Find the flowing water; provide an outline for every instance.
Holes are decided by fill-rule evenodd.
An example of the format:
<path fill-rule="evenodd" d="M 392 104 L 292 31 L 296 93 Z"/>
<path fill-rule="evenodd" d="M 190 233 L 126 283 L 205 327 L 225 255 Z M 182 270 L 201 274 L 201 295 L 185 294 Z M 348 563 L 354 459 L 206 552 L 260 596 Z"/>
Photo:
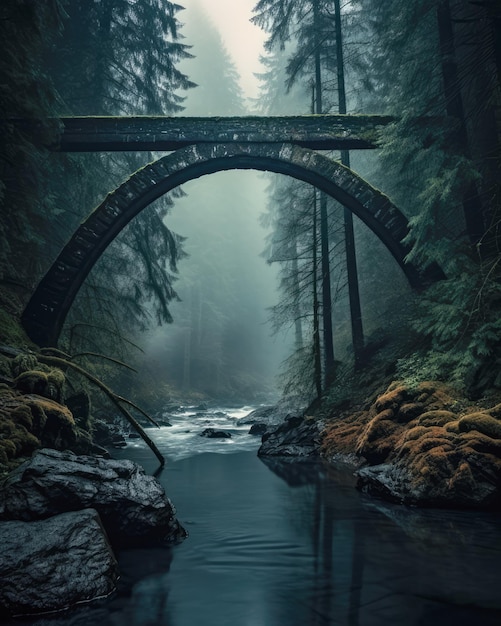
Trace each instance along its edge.
<path fill-rule="evenodd" d="M 248 410 L 206 415 L 188 411 L 172 419 L 173 427 L 149 431 L 168 460 L 158 477 L 177 508 L 178 518 L 190 534 L 187 540 L 172 549 L 141 549 L 124 551 L 118 555 L 123 576 L 119 593 L 98 605 L 86 606 L 57 617 L 36 620 L 36 626 L 324 626 L 420 626 L 492 626 L 501 622 L 501 526 L 498 514 L 424 510 L 380 502 L 357 492 L 351 468 L 333 468 L 315 464 L 260 460 L 255 454 L 260 440 L 247 434 L 249 426 L 237 422 Z M 155 458 L 142 442 L 135 441 L 114 456 L 137 460 L 152 474 L 158 466 Z M 208 426 L 232 430 L 232 440 L 205 439 L 198 434 Z"/>

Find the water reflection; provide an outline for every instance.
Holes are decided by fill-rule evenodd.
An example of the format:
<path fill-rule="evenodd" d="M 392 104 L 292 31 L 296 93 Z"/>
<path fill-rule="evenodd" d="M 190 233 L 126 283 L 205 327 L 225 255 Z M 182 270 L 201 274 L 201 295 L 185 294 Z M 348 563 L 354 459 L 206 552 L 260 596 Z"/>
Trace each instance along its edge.
<path fill-rule="evenodd" d="M 159 477 L 178 510 L 178 517 L 191 536 L 171 551 L 145 550 L 125 551 L 118 555 L 123 574 L 121 593 L 97 606 L 83 608 L 58 617 L 36 621 L 37 626 L 282 626 L 437 626 L 481 624 L 487 626 L 501 623 L 501 598 L 499 592 L 501 553 L 499 516 L 481 513 L 422 510 L 376 501 L 354 489 L 355 477 L 345 468 L 326 467 L 321 464 L 300 464 L 279 460 L 259 460 L 252 452 L 232 454 L 201 454 L 169 464 Z M 148 454 L 141 460 L 150 472 L 157 467 Z"/>
<path fill-rule="evenodd" d="M 346 624 L 350 626 L 388 624 L 464 624 L 481 623 L 489 626 L 501 623 L 501 599 L 498 586 L 501 572 L 501 536 L 497 514 L 417 509 L 370 499 L 354 491 L 354 477 L 344 468 L 337 469 L 319 464 L 300 464 L 278 459 L 262 459 L 267 467 L 294 489 L 303 487 L 304 518 L 308 519 L 314 562 L 309 599 L 309 624 L 316 626 L 323 624 Z M 308 485 L 309 497 L 304 499 L 304 485 Z"/>

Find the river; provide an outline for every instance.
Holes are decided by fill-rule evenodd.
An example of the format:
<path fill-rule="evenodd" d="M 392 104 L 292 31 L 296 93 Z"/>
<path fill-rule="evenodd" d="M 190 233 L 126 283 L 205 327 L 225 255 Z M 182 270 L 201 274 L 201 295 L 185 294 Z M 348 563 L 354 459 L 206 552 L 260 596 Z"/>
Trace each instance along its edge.
<path fill-rule="evenodd" d="M 255 455 L 260 439 L 246 434 L 249 427 L 237 423 L 246 410 L 210 415 L 187 413 L 176 417 L 172 427 L 150 432 L 168 461 L 158 477 L 177 509 L 179 519 L 190 536 L 174 549 L 135 549 L 118 553 L 122 576 L 119 593 L 97 605 L 86 606 L 58 616 L 36 620 L 36 626 L 225 626 L 460 626 L 501 624 L 501 528 L 499 515 L 488 513 L 421 510 L 378 501 L 358 493 L 350 467 L 326 467 L 321 464 L 261 460 Z M 157 460 L 141 441 L 134 441 L 114 456 L 136 460 L 152 473 L 157 469 Z M 213 440 L 198 436 L 206 425 L 232 430 L 232 440 Z"/>

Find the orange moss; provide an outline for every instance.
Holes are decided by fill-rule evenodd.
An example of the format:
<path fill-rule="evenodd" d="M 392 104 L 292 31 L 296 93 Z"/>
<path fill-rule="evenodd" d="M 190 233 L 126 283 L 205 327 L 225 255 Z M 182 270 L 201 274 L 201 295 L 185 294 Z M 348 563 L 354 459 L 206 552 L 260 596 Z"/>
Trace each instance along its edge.
<path fill-rule="evenodd" d="M 410 457 L 408 466 L 411 471 L 412 479 L 411 481 L 415 487 L 431 486 L 439 484 L 448 479 L 455 471 L 453 463 L 451 463 L 451 454 L 442 446 L 438 445 L 421 453 L 417 456 Z"/>
<path fill-rule="evenodd" d="M 448 482 L 449 489 L 462 492 L 463 493 L 470 493 L 474 491 L 476 484 L 469 462 L 463 461 L 452 475 Z"/>
<path fill-rule="evenodd" d="M 417 421 L 419 425 L 424 426 L 443 426 L 452 421 L 457 420 L 457 415 L 451 412 L 451 411 L 435 409 L 424 412 L 420 415 Z"/>
<path fill-rule="evenodd" d="M 355 450 L 356 454 L 360 455 L 367 459 L 370 463 L 382 463 L 388 456 L 394 448 L 402 428 L 396 422 L 392 420 L 393 412 L 391 409 L 386 409 L 377 415 L 369 422 L 358 440 Z"/>
<path fill-rule="evenodd" d="M 490 409 L 471 406 L 464 398 L 457 397 L 452 389 L 445 384 L 426 381 L 413 389 L 399 382 L 394 383 L 365 410 L 328 423 L 323 434 L 322 453 L 326 455 L 342 452 L 346 454 L 354 452 L 369 464 L 393 463 L 408 482 L 410 491 L 428 502 L 448 502 L 475 503 L 486 492 L 488 502 L 496 501 L 495 485 L 501 485 L 501 418 L 501 403 Z"/>
<path fill-rule="evenodd" d="M 465 432 L 475 430 L 495 439 L 501 439 L 501 421 L 493 417 L 489 413 L 476 412 L 464 416 L 460 419 L 458 424 L 460 432 Z"/>
<path fill-rule="evenodd" d="M 397 409 L 407 397 L 407 388 L 401 384 L 393 388 L 391 385 L 385 393 L 377 398 L 374 404 L 374 408 L 378 413 L 386 409 L 398 410 Z"/>
<path fill-rule="evenodd" d="M 460 434 L 458 438 L 459 440 L 459 446 L 461 450 L 465 451 L 467 448 L 476 453 L 484 453 L 493 454 L 501 458 L 501 440 L 494 439 L 478 431 L 469 431 Z"/>
<path fill-rule="evenodd" d="M 398 417 L 400 422 L 408 422 L 415 418 L 423 412 L 424 407 L 423 403 L 419 402 L 409 402 L 401 405 L 398 412 Z"/>
<path fill-rule="evenodd" d="M 499 419 L 501 419 L 501 404 L 498 404 L 488 410 L 488 413 L 493 417 Z"/>
<path fill-rule="evenodd" d="M 327 457 L 336 454 L 353 454 L 361 433 L 365 427 L 369 418 L 369 413 L 366 411 L 360 411 L 339 419 L 332 420 L 326 426 L 322 435 L 322 442 L 321 446 L 322 454 Z"/>
<path fill-rule="evenodd" d="M 455 420 L 455 421 L 448 422 L 448 423 L 444 425 L 445 430 L 448 432 L 452 433 L 459 434 L 459 420 Z"/>

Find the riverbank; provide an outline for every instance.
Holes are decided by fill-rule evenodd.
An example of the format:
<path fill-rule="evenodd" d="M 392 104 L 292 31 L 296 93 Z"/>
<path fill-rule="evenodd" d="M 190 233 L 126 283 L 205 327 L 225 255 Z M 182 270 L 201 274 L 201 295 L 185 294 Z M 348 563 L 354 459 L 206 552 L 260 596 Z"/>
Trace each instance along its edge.
<path fill-rule="evenodd" d="M 326 407 L 316 414 L 288 420 L 274 433 L 265 435 L 259 453 L 263 456 L 276 456 L 321 457 L 330 463 L 342 459 L 353 464 L 358 478 L 357 487 L 368 494 L 404 504 L 453 508 L 501 509 L 501 399 L 495 395 L 474 403 L 466 399 L 449 385 L 435 381 L 421 382 L 412 385 L 397 381 L 390 384 L 385 391 L 358 408 L 332 412 Z"/>

